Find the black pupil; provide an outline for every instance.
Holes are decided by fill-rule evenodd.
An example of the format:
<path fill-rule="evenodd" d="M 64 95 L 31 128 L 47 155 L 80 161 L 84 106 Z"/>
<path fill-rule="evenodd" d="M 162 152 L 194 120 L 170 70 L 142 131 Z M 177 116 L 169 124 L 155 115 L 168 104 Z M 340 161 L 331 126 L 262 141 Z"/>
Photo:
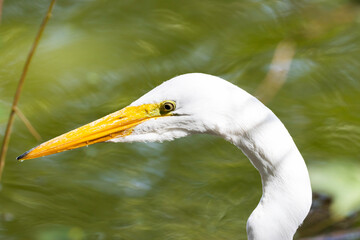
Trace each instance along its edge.
<path fill-rule="evenodd" d="M 164 106 L 165 110 L 169 110 L 168 111 L 172 110 L 172 104 L 168 103 L 167 102 Z"/>

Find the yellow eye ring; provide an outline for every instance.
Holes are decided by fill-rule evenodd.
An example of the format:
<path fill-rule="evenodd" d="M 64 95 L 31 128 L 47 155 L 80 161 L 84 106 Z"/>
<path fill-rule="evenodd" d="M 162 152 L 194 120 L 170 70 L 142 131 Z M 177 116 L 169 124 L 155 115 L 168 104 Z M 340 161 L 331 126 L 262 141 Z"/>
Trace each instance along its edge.
<path fill-rule="evenodd" d="M 176 103 L 173 101 L 165 101 L 161 103 L 160 109 L 161 113 L 168 113 L 174 111 L 176 107 Z"/>

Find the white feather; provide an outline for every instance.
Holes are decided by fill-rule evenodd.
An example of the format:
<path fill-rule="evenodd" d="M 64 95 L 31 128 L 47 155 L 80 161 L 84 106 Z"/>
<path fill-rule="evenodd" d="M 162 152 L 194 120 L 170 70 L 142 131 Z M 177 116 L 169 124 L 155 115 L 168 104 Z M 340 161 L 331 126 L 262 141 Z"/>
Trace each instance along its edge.
<path fill-rule="evenodd" d="M 176 102 L 175 116 L 149 120 L 135 127 L 131 135 L 111 140 L 115 142 L 141 142 L 166 141 L 196 133 L 207 133 L 221 136 L 241 149 L 260 173 L 263 187 L 263 195 L 258 205 L 249 218 L 247 224 L 248 239 L 255 240 L 287 240 L 292 239 L 297 229 L 306 216 L 310 208 L 312 195 L 308 172 L 304 161 L 289 133 L 276 115 L 254 97 L 238 87 L 218 77 L 199 73 L 192 73 L 179 76 L 165 82 L 152 90 L 131 104 L 133 106 L 151 103 L 157 103 L 167 100 L 171 100 Z"/>

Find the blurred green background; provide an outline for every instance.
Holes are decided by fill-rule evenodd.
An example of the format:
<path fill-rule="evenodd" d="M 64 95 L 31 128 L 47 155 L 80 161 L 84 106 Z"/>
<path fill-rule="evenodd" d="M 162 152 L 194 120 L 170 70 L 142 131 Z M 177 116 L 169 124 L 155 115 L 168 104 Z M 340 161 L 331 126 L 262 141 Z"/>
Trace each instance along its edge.
<path fill-rule="evenodd" d="M 360 104 L 360 2 L 345 0 L 238 0 L 171 1 L 167 0 L 132 1 L 128 0 L 58 0 L 31 65 L 18 106 L 45 140 L 49 139 L 124 107 L 160 83 L 176 75 L 191 72 L 203 72 L 223 77 L 254 95 L 268 74 L 275 51 L 280 42 L 292 42 L 295 52 L 285 84 L 267 105 L 275 112 L 288 128 L 308 164 L 314 192 L 325 194 L 332 201 L 323 221 L 316 221 L 295 237 L 319 235 L 339 229 L 337 222 L 345 221 L 341 229 L 349 231 L 360 227 Z M 235 147 L 221 139 L 211 136 L 193 136 L 161 144 L 119 144 L 103 143 L 39 159 L 19 163 L 14 158 L 40 143 L 29 132 L 18 117 L 13 129 L 0 191 L 0 238 L 8 240 L 32 239 L 41 240 L 119 239 L 134 240 L 163 239 L 176 240 L 199 239 L 246 239 L 246 220 L 262 196 L 260 176 L 243 154 Z M 4 0 L 0 30 L 0 135 L 2 139 L 15 90 L 28 52 L 49 5 L 50 0 Z"/>

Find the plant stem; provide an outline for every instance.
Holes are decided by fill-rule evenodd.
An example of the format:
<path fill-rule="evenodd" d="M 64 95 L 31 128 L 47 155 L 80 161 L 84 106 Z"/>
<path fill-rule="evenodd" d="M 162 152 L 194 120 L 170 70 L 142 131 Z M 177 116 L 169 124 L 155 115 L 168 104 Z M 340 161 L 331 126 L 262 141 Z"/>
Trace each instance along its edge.
<path fill-rule="evenodd" d="M 11 131 L 14 120 L 14 116 L 16 112 L 16 109 L 24 82 L 25 78 L 27 74 L 30 63 L 41 38 L 42 34 L 49 19 L 56 0 L 52 0 L 47 11 L 46 15 L 43 20 L 39 30 L 36 36 L 33 44 L 27 57 L 21 76 L 18 83 L 10 113 L 1 149 L 0 158 L 0 182 L 5 164 L 5 159 L 7 151 L 10 138 Z"/>
<path fill-rule="evenodd" d="M 1 24 L 2 14 L 2 8 L 4 0 L 0 0 L 0 22 Z"/>
<path fill-rule="evenodd" d="M 28 129 L 31 134 L 33 135 L 36 140 L 41 141 L 42 139 L 40 135 L 32 125 L 30 122 L 18 107 L 16 105 L 15 110 L 16 114 L 23 122 Z"/>

